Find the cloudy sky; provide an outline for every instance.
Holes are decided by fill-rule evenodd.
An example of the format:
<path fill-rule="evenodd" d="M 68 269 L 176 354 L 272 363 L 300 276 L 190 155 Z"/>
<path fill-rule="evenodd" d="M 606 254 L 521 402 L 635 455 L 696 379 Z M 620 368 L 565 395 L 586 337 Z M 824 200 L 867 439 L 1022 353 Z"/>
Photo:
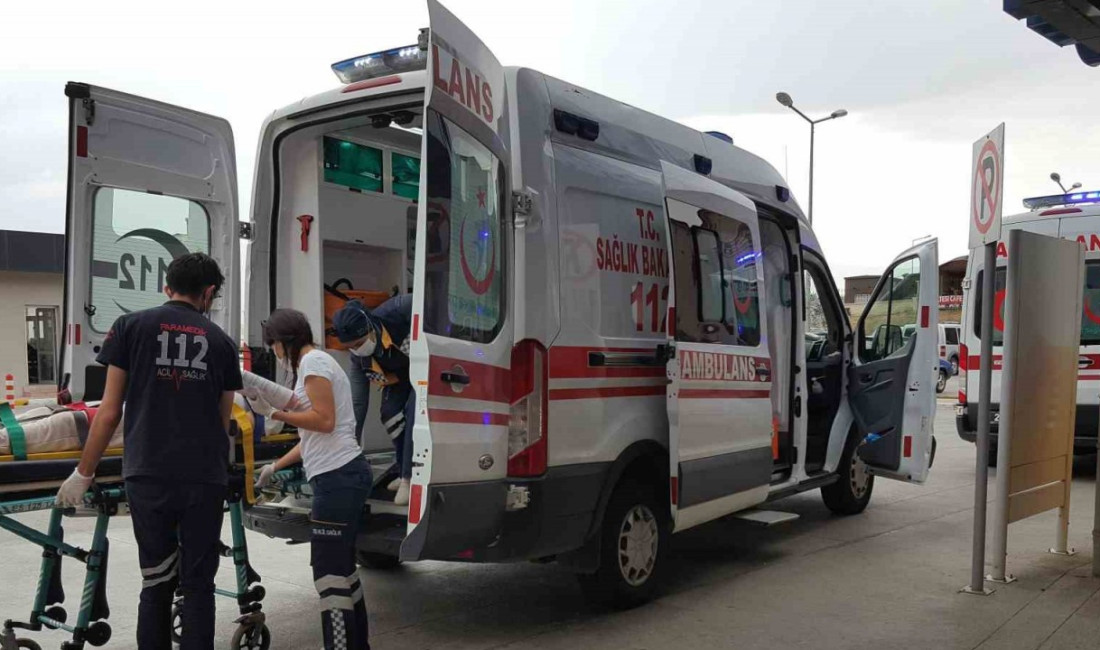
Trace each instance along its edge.
<path fill-rule="evenodd" d="M 1056 48 L 1002 12 L 1000 0 L 844 0 L 826 3 L 813 0 L 629 0 L 452 0 L 446 4 L 489 44 L 503 64 L 528 66 L 704 130 L 721 130 L 786 172 L 798 199 L 806 205 L 809 125 L 774 101 L 776 91 L 790 92 L 798 106 L 814 117 L 845 107 L 851 115 L 819 126 L 817 148 L 815 227 L 836 274 L 877 273 L 916 238 L 933 234 L 941 239 L 941 260 L 965 253 L 971 143 L 1002 121 L 1006 122 L 1006 211 L 1019 211 L 1022 197 L 1056 192 L 1048 173 L 1100 189 L 1100 70 L 1084 66 L 1073 51 Z M 418 28 L 427 25 L 426 7 L 416 0 L 393 2 L 235 2 L 195 0 L 180 3 L 64 1 L 3 2 L 0 20 L 0 229 L 64 231 L 66 119 L 64 82 L 73 80 L 111 87 L 226 117 L 235 129 L 242 209 L 247 215 L 258 126 L 272 109 L 336 85 L 328 64 L 350 56 L 415 42 Z"/>

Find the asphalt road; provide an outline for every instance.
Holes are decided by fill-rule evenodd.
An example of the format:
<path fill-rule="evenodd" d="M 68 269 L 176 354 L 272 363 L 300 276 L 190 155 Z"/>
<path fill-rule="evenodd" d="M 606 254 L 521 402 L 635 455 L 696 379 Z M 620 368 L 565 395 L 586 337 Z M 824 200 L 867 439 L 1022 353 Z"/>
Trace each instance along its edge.
<path fill-rule="evenodd" d="M 815 491 L 786 499 L 770 507 L 799 514 L 798 521 L 766 530 L 727 518 L 674 537 L 673 562 L 668 588 L 659 600 L 629 612 L 594 611 L 583 601 L 573 576 L 550 565 L 477 565 L 425 562 L 386 572 L 363 571 L 374 649 L 603 648 L 618 650 L 681 647 L 718 648 L 1096 648 L 1100 634 L 1100 580 L 1089 576 L 1094 478 L 1084 458 L 1073 491 L 1071 541 L 1082 553 L 1068 558 L 1045 553 L 1053 541 L 1055 514 L 1049 513 L 1012 525 L 1008 568 L 1020 578 L 987 598 L 958 594 L 969 575 L 974 450 L 954 434 L 951 400 L 943 399 L 937 417 L 938 456 L 927 485 L 917 486 L 878 479 L 870 507 L 861 516 L 832 517 Z M 264 604 L 275 648 L 319 648 L 321 638 L 306 545 L 292 546 L 249 533 L 252 561 L 269 593 Z M 109 589 L 114 637 L 109 648 L 133 648 L 135 616 L 140 579 L 128 520 L 121 518 L 112 523 Z M 0 531 L 0 618 L 25 617 L 33 594 L 40 551 L 9 534 Z M 218 647 L 227 647 L 237 611 L 229 600 L 218 599 Z M 88 540 L 91 520 L 73 520 L 68 523 L 69 540 L 80 545 Z M 79 593 L 80 574 L 73 565 L 64 576 L 71 600 Z M 53 631 L 35 636 L 45 647 L 57 647 L 64 636 Z M 229 581 L 232 565 L 225 559 L 219 577 Z M 42 526 L 44 516 L 35 513 L 20 519 Z"/>

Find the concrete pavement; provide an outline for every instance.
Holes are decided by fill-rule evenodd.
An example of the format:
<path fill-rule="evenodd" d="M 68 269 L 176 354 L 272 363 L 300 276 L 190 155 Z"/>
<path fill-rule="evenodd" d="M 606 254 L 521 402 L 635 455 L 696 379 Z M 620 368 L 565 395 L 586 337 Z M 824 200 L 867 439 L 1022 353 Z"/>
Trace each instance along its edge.
<path fill-rule="evenodd" d="M 913 486 L 880 479 L 868 510 L 848 519 L 830 516 L 816 491 L 777 502 L 773 508 L 801 514 L 798 522 L 763 530 L 732 519 L 715 522 L 675 537 L 672 576 L 663 598 L 630 612 L 593 612 L 586 606 L 572 576 L 549 565 L 473 565 L 427 562 L 384 573 L 363 571 L 375 650 L 525 648 L 665 648 L 683 646 L 715 648 L 840 648 L 863 647 L 918 648 L 1095 648 L 1100 646 L 1100 579 L 1089 577 L 1094 477 L 1085 458 L 1074 481 L 1070 542 L 1080 553 L 1070 558 L 1046 553 L 1054 538 L 1055 512 L 1041 515 L 1010 527 L 1009 568 L 1020 580 L 985 598 L 956 593 L 968 582 L 974 461 L 974 449 L 955 435 L 950 399 L 943 399 L 937 417 L 938 456 L 927 486 Z M 306 545 L 292 546 L 249 533 L 253 561 L 269 594 L 264 602 L 276 649 L 322 646 Z M 128 520 L 114 521 L 109 586 L 114 632 L 110 648 L 132 648 L 139 574 Z M 0 533 L 0 618 L 25 616 L 33 594 L 39 551 L 8 534 Z M 230 600 L 218 599 L 218 647 L 227 647 L 236 611 Z M 69 539 L 83 545 L 90 538 L 90 520 L 68 521 Z M 64 576 L 68 593 L 79 594 L 79 573 L 73 565 Z M 44 632 L 36 637 L 46 647 L 58 647 L 63 635 Z M 41 526 L 45 517 L 36 513 L 22 518 Z M 230 578 L 231 565 L 225 560 L 219 577 Z"/>

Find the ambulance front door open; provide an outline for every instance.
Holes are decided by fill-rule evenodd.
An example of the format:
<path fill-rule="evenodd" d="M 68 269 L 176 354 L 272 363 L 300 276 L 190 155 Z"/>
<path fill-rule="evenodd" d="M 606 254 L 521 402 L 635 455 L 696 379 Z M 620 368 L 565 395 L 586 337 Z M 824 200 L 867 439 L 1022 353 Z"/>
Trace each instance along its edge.
<path fill-rule="evenodd" d="M 933 424 L 935 413 L 935 375 L 938 370 L 938 277 L 937 240 L 931 239 L 915 246 L 899 255 L 880 279 L 857 324 L 847 374 L 848 397 L 861 441 L 856 454 L 877 475 L 920 484 L 926 479 L 934 451 Z"/>

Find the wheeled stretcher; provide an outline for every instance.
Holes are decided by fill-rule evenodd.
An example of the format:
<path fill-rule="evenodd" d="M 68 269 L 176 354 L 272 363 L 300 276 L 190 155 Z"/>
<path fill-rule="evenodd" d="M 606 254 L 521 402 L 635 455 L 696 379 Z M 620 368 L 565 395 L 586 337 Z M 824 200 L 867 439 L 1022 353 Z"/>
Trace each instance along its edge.
<path fill-rule="evenodd" d="M 72 472 L 78 462 L 81 450 L 36 452 L 18 431 L 22 426 L 13 415 L 7 403 L 0 403 L 0 419 L 9 440 L 15 440 L 10 454 L 0 455 L 0 527 L 43 548 L 36 590 L 29 618 L 25 621 L 5 620 L 0 631 L 0 650 L 39 649 L 40 645 L 29 639 L 16 637 L 16 630 L 39 631 L 44 628 L 67 631 L 72 637 L 61 645 L 62 650 L 82 650 L 86 644 L 98 647 L 108 642 L 111 636 L 106 588 L 109 550 L 107 531 L 110 517 L 126 512 L 125 491 L 121 475 L 122 448 L 109 447 L 97 470 L 96 481 L 86 496 L 82 514 L 95 514 L 94 532 L 88 550 L 65 543 L 62 517 L 75 511 L 53 507 L 57 489 Z M 231 447 L 229 484 L 226 499 L 232 537 L 231 546 L 222 545 L 221 554 L 234 560 L 235 589 L 214 589 L 217 594 L 236 600 L 240 614 L 230 647 L 266 650 L 271 638 L 261 606 L 265 594 L 259 574 L 249 564 L 242 511 L 254 503 L 253 476 L 256 464 L 279 457 L 298 442 L 297 434 L 253 435 L 264 430 L 262 420 L 237 404 L 233 412 L 234 443 Z M 67 557 L 85 564 L 85 580 L 75 620 L 70 625 L 61 578 L 62 559 Z M 50 509 L 46 531 L 40 531 L 15 519 L 11 515 Z M 179 598 L 173 610 L 173 636 L 180 636 Z"/>

